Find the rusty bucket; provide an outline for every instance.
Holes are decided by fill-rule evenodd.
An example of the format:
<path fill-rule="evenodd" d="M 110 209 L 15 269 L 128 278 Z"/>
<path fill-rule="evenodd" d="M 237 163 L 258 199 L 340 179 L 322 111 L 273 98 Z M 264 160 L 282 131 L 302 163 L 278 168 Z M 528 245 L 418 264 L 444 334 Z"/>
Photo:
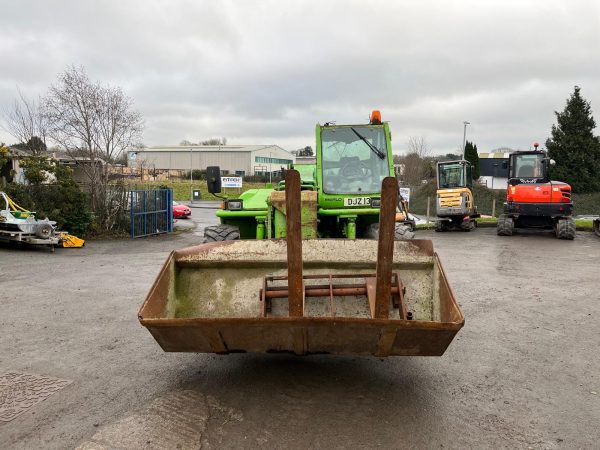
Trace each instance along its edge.
<path fill-rule="evenodd" d="M 288 195 L 287 214 L 287 240 L 228 241 L 205 244 L 171 252 L 139 311 L 139 319 L 165 351 L 218 353 L 259 352 L 288 352 L 300 355 L 315 354 L 332 354 L 386 356 L 403 355 L 441 356 L 464 323 L 464 317 L 455 299 L 438 257 L 430 240 L 393 241 L 395 179 L 384 180 L 379 241 L 332 239 L 300 240 L 299 205 L 294 205 L 294 195 Z M 294 194 L 293 171 L 286 176 L 286 192 Z"/>

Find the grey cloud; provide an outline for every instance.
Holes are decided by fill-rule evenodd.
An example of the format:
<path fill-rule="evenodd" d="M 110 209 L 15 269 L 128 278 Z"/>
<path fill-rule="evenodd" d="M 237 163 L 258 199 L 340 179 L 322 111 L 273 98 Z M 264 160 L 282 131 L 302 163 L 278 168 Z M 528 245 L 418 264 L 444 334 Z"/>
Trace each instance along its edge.
<path fill-rule="evenodd" d="M 146 118 L 145 143 L 151 145 L 226 135 L 230 142 L 272 142 L 291 149 L 313 144 L 316 121 L 365 122 L 371 109 L 380 108 L 385 119 L 392 122 L 395 151 L 402 151 L 409 136 L 424 136 L 435 152 L 455 151 L 462 139 L 462 120 L 470 120 L 468 136 L 483 150 L 503 146 L 525 147 L 533 140 L 545 141 L 554 120 L 553 110 L 561 109 L 576 83 L 582 86 L 582 94 L 594 104 L 600 97 L 597 75 L 600 71 L 600 6 L 595 1 L 415 2 L 278 2 L 143 1 L 113 2 L 14 2 L 3 7 L 4 25 L 0 31 L 0 45 L 4 68 L 0 76 L 0 105 L 5 105 L 13 100 L 16 86 L 29 95 L 40 95 L 68 64 L 83 64 L 92 78 L 123 86 Z M 0 131 L 0 140 L 11 140 Z"/>

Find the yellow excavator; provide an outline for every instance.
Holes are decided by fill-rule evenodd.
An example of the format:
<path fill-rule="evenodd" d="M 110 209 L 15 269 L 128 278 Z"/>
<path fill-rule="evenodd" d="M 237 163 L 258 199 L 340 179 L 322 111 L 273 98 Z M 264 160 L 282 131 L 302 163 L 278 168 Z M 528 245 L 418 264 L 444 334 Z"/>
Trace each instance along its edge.
<path fill-rule="evenodd" d="M 475 218 L 480 217 L 474 202 L 473 188 L 472 169 L 470 162 L 463 160 L 450 161 L 438 162 L 437 167 L 437 185 L 436 212 L 437 216 L 436 229 L 437 232 L 452 230 L 470 231 L 476 227 Z"/>

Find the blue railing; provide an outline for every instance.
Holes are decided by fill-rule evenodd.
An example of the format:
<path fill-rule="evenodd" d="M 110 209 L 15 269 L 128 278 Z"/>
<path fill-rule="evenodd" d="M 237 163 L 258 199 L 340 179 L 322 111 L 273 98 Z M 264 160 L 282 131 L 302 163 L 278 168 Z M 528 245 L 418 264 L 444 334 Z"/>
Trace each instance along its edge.
<path fill-rule="evenodd" d="M 129 192 L 129 203 L 131 214 L 131 238 L 134 238 L 159 234 L 173 232 L 173 195 L 171 189 L 156 189 L 154 190 L 134 190 Z"/>

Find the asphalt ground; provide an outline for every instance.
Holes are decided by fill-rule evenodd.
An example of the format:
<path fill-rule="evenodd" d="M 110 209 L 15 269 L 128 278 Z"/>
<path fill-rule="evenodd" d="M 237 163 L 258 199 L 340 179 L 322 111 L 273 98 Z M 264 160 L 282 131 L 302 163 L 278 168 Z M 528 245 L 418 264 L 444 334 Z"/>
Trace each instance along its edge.
<path fill-rule="evenodd" d="M 9 422 L 0 420 L 0 449 L 231 448 L 598 448 L 600 437 L 600 299 L 598 275 L 600 264 L 600 239 L 590 233 L 578 233 L 576 241 L 558 241 L 549 233 L 528 232 L 510 237 L 497 237 L 493 229 L 448 233 L 418 232 L 418 237 L 433 239 L 467 322 L 443 357 L 356 358 L 335 356 L 165 354 L 137 320 L 137 311 L 170 250 L 199 243 L 204 225 L 214 223 L 214 210 L 194 207 L 190 228 L 173 235 L 131 240 L 89 242 L 83 249 L 60 249 L 56 251 L 0 246 L 0 376 L 9 373 L 29 374 L 71 381 Z M 26 391 L 24 387 L 0 384 L 0 403 Z"/>

